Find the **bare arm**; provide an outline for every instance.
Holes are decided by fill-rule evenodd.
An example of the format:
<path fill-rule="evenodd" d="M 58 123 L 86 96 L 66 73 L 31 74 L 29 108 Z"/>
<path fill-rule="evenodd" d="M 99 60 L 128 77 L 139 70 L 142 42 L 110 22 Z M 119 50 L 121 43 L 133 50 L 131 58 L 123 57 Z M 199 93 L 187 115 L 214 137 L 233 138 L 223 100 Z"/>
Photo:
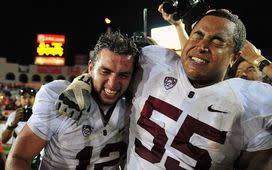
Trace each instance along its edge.
<path fill-rule="evenodd" d="M 158 10 L 162 15 L 163 19 L 169 23 L 175 26 L 177 32 L 181 47 L 181 51 L 182 50 L 185 44 L 188 39 L 188 35 L 185 29 L 185 25 L 182 21 L 181 19 L 177 20 L 174 20 L 173 17 L 174 14 L 168 14 L 165 12 L 164 11 L 162 7 L 162 3 L 158 8 Z"/>
<path fill-rule="evenodd" d="M 7 128 L 3 130 L 2 135 L 2 143 L 7 143 L 7 142 L 12 136 L 15 128 L 10 128 L 12 127 L 8 128 Z"/>
<path fill-rule="evenodd" d="M 46 141 L 34 134 L 27 124 L 26 124 L 18 136 L 13 144 L 8 156 L 6 163 L 6 170 L 14 170 L 12 169 L 21 170 L 31 170 L 31 162 L 34 157 L 39 154 L 46 144 Z"/>
<path fill-rule="evenodd" d="M 253 152 L 248 152 L 244 151 L 241 156 L 240 158 L 239 165 L 238 164 L 239 168 L 237 169 L 242 170 L 271 170 L 272 168 L 272 147 L 271 149 L 259 151 Z"/>
<path fill-rule="evenodd" d="M 254 61 L 259 58 L 261 58 L 259 57 L 265 58 L 265 57 L 261 55 L 261 51 L 254 46 L 253 44 L 248 41 L 246 41 L 246 42 L 241 52 L 242 52 L 242 57 L 250 63 L 256 65 L 256 63 Z M 270 63 L 271 64 L 263 68 L 262 72 L 268 76 L 268 77 L 272 79 L 272 64 Z"/>
<path fill-rule="evenodd" d="M 8 127 L 4 129 L 1 135 L 2 139 L 2 143 L 6 143 L 12 136 L 14 132 L 14 130 L 17 126 L 19 121 L 23 118 L 23 108 L 18 108 L 16 111 L 15 119 L 12 121 L 10 125 L 8 125 Z"/>

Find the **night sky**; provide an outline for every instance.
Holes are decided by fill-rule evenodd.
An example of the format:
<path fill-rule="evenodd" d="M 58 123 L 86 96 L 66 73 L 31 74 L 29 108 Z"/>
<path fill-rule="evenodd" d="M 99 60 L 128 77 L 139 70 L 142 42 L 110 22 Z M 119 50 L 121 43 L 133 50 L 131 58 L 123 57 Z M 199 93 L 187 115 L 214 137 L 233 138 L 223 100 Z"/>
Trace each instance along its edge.
<path fill-rule="evenodd" d="M 84 0 L 68 1 L 61 1 L 57 0 L 51 1 L 36 1 L 24 3 L 13 0 L 0 3 L 0 57 L 6 57 L 8 62 L 16 62 L 22 64 L 32 64 L 34 60 L 36 35 L 37 33 L 62 34 L 66 36 L 66 65 L 73 65 L 73 56 L 77 54 L 87 54 L 94 46 L 100 34 L 106 31 L 107 26 L 104 22 L 105 17 L 110 18 L 112 22 L 111 26 L 113 30 L 118 30 L 129 35 L 137 31 L 143 31 L 143 9 L 147 7 L 147 29 L 149 36 L 151 28 L 168 25 L 161 17 L 159 12 L 157 12 L 157 7 L 163 1 L 157 0 L 110 0 L 98 1 L 94 0 L 90 1 Z M 271 12 L 270 6 L 268 5 L 269 1 L 261 0 L 207 0 L 211 7 L 218 8 L 226 8 L 238 15 L 245 24 L 247 29 L 247 39 L 260 48 L 265 56 L 272 56 L 272 49 L 269 41 L 272 37 L 272 30 L 269 25 Z"/>

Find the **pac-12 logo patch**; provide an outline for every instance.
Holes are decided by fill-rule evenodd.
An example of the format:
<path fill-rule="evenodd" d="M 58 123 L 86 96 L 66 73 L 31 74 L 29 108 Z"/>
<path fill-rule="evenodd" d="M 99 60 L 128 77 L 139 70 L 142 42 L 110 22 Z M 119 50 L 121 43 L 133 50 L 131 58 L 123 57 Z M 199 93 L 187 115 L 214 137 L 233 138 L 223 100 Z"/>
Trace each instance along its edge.
<path fill-rule="evenodd" d="M 176 85 L 177 81 L 177 79 L 173 77 L 165 77 L 164 82 L 164 86 L 166 90 L 168 90 L 172 88 Z"/>
<path fill-rule="evenodd" d="M 82 128 L 82 133 L 84 137 L 86 137 L 90 135 L 92 131 L 92 127 L 89 125 L 83 125 Z"/>

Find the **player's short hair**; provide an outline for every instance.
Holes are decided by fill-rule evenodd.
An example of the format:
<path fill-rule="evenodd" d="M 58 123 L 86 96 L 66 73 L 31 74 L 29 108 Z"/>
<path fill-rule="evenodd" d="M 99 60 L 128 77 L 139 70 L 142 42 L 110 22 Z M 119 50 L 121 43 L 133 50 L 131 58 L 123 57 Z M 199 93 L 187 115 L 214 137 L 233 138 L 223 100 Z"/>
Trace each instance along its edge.
<path fill-rule="evenodd" d="M 134 57 L 134 62 L 138 62 L 137 58 L 139 54 L 138 48 L 131 38 L 130 38 L 126 35 L 122 34 L 120 31 L 116 31 L 116 32 L 105 33 L 100 36 L 99 39 L 92 52 L 90 52 L 90 59 L 95 63 L 97 59 L 97 55 L 102 49 L 106 48 L 115 53 L 123 55 L 129 55 L 133 57 Z"/>
<path fill-rule="evenodd" d="M 229 20 L 235 24 L 235 28 L 233 37 L 235 44 L 234 48 L 234 52 L 239 52 L 242 48 L 246 40 L 246 29 L 243 23 L 239 18 L 239 17 L 228 10 L 226 9 L 214 9 L 210 10 L 206 13 L 198 20 L 194 26 L 195 27 L 200 20 L 206 16 L 215 16 L 224 18 Z"/>

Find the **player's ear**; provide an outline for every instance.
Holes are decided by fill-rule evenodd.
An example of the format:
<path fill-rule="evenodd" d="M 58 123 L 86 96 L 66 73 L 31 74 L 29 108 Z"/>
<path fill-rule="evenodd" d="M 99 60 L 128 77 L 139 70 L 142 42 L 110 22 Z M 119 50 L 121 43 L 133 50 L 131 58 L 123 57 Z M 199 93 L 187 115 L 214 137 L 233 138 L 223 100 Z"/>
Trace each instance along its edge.
<path fill-rule="evenodd" d="M 241 57 L 242 57 L 241 54 L 241 52 L 236 53 L 234 56 L 233 56 L 231 60 L 230 66 L 231 68 L 233 64 Z"/>
<path fill-rule="evenodd" d="M 89 60 L 88 65 L 88 72 L 90 73 L 94 66 L 93 62 L 91 61 L 93 60 Z"/>

